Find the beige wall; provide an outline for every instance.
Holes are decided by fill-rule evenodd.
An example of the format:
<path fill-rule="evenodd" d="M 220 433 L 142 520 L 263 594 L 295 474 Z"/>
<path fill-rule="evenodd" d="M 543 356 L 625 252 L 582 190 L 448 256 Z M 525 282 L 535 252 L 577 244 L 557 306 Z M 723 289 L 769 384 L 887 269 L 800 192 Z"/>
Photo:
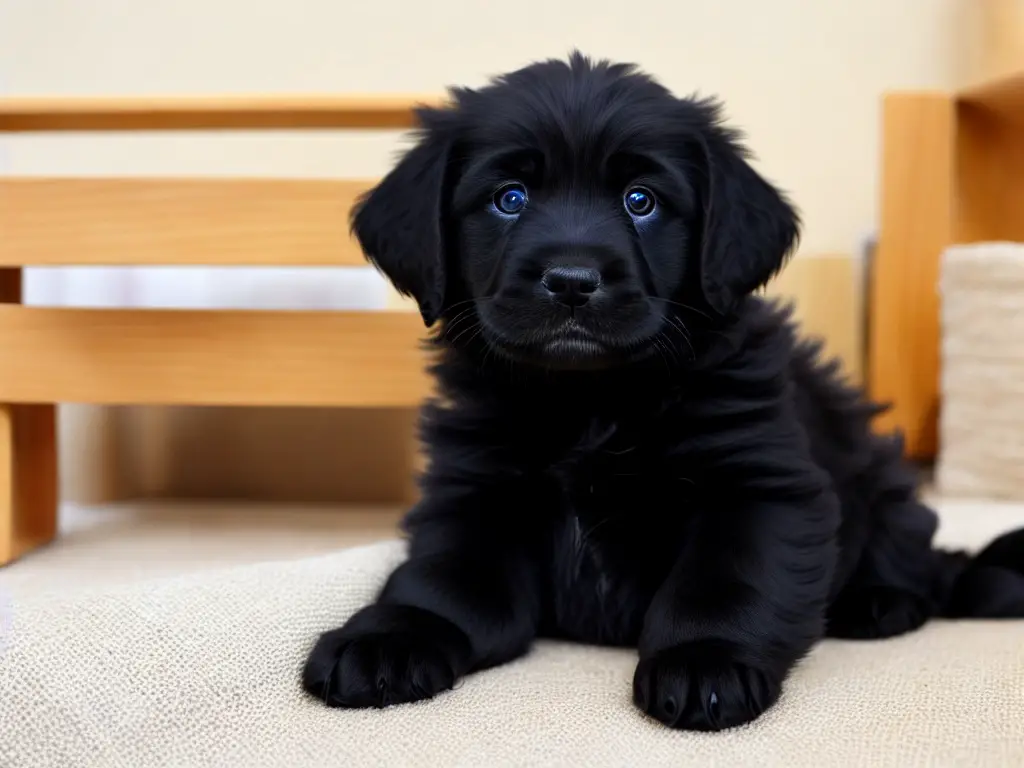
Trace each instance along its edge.
<path fill-rule="evenodd" d="M 946 88 L 964 79 L 978 50 L 966 44 L 971 0 L 652 0 L 646 3 L 521 0 L 517 3 L 383 0 L 0 0 L 0 92 L 61 94 L 372 91 L 437 92 L 447 83 L 480 83 L 487 75 L 577 47 L 594 55 L 639 62 L 675 90 L 721 94 L 734 121 L 745 129 L 763 170 L 794 196 L 806 220 L 801 254 L 856 254 L 875 224 L 879 94 L 891 88 Z M 120 449 L 132 491 L 234 492 L 249 495 L 307 489 L 312 496 L 403 494 L 407 457 L 398 457 L 396 446 L 409 436 L 409 414 L 308 414 L 270 412 L 245 417 L 221 411 L 201 428 L 180 411 L 121 412 L 118 420 L 91 409 L 65 409 L 65 491 L 72 496 L 102 495 L 124 489 L 125 477 L 110 472 L 108 458 Z M 377 175 L 387 167 L 397 146 L 396 137 L 264 136 L 19 139 L 7 143 L 8 168 L 21 173 L 124 173 Z M 334 445 L 332 436 L 375 435 L 355 456 Z M 310 460 L 291 465 L 281 456 L 304 443 Z M 255 427 L 269 439 L 261 450 L 251 443 Z M 356 461 L 359 472 L 337 472 Z"/>

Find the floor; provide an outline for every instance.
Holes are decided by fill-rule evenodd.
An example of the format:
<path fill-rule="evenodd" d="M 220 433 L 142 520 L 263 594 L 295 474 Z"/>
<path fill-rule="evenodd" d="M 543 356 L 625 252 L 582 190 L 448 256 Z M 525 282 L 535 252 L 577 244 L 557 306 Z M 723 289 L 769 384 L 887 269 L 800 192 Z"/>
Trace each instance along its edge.
<path fill-rule="evenodd" d="M 148 579 L 194 571 L 268 560 L 297 559 L 397 536 L 402 508 L 365 506 L 321 507 L 235 503 L 153 501 L 88 508 L 66 506 L 61 513 L 60 535 L 54 543 L 0 570 L 0 598 L 22 598 L 43 592 L 86 589 L 112 583 Z M 1024 503 L 945 499 L 926 493 L 926 499 L 939 510 L 941 523 L 938 539 L 944 545 L 974 547 L 982 546 L 993 532 L 1024 526 Z"/>
<path fill-rule="evenodd" d="M 192 501 L 152 501 L 96 507 L 65 506 L 61 511 L 60 532 L 55 542 L 0 570 L 0 591 L 10 596 L 22 597 L 39 592 L 76 590 L 113 583 L 154 578 L 205 569 L 270 560 L 297 559 L 397 536 L 402 509 L 394 507 L 353 506 L 337 507 Z"/>

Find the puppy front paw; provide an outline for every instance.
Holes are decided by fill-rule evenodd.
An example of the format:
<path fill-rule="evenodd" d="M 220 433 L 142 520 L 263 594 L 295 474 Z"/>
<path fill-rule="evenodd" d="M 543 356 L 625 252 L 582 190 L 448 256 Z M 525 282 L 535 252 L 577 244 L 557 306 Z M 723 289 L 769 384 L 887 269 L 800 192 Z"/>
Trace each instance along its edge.
<path fill-rule="evenodd" d="M 735 650 L 724 644 L 704 641 L 681 644 L 640 659 L 634 677 L 634 702 L 643 711 L 672 728 L 700 731 L 717 731 L 741 725 L 756 719 L 777 700 L 781 692 L 782 674 L 741 662 Z"/>
<path fill-rule="evenodd" d="M 470 648 L 468 638 L 451 622 L 427 611 L 404 606 L 371 605 L 357 613 L 344 626 L 321 635 L 308 657 L 303 672 L 302 683 L 305 690 L 329 706 L 351 708 L 382 707 L 426 699 L 451 688 L 456 680 L 465 670 Z"/>

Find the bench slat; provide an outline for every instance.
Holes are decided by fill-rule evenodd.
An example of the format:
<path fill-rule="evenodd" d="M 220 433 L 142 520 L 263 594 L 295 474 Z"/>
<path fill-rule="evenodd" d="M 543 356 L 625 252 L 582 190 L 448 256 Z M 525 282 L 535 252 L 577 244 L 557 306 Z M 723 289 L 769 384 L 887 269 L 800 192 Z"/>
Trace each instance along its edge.
<path fill-rule="evenodd" d="M 394 407 L 416 407 L 431 390 L 425 367 L 428 360 L 418 341 L 426 334 L 418 314 L 410 312 L 234 311 L 80 309 L 0 306 L 0 402 L 17 403 L 79 402 L 105 404 Z"/>
<path fill-rule="evenodd" d="M 436 105 L 442 102 L 437 96 L 399 95 L 385 96 L 214 96 L 192 97 L 13 97 L 0 99 L 0 132 L 133 131 L 336 129 L 406 129 L 415 126 L 414 107 L 421 104 Z"/>
<path fill-rule="evenodd" d="M 349 213 L 358 196 L 374 184 L 370 181 L 247 179 L 144 179 L 138 178 L 86 179 L 0 178 L 0 266 L 51 265 L 290 265 L 367 266 L 357 242 L 349 235 Z"/>

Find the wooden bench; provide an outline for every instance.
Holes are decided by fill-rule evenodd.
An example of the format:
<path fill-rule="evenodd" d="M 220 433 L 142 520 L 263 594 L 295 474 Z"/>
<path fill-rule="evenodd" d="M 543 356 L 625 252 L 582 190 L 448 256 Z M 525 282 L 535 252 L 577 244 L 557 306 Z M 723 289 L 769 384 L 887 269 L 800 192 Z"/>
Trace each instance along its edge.
<path fill-rule="evenodd" d="M 418 339 L 424 334 L 418 314 L 397 309 L 368 312 L 137 310 L 31 307 L 22 305 L 22 268 L 28 266 L 109 265 L 366 266 L 358 244 L 349 236 L 348 213 L 355 199 L 373 181 L 191 178 L 0 178 L 0 566 L 54 538 L 58 509 L 55 407 L 57 403 L 273 406 L 413 407 L 429 389 Z M 402 129 L 414 126 L 413 106 L 428 99 L 368 98 L 0 99 L 0 132 Z"/>

